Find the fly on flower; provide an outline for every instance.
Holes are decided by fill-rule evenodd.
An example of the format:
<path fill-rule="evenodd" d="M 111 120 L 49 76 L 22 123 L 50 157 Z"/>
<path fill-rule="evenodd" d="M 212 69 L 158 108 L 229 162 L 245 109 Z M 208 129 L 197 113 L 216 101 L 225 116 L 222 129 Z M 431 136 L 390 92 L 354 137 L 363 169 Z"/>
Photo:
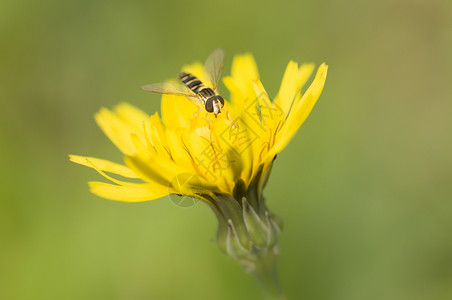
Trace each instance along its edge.
<path fill-rule="evenodd" d="M 215 117 L 220 113 L 225 104 L 222 96 L 218 94 L 217 89 L 224 63 L 224 51 L 221 49 L 217 49 L 208 57 L 205 63 L 205 69 L 206 77 L 210 79 L 213 88 L 211 88 L 206 85 L 199 79 L 191 73 L 180 72 L 178 76 L 183 84 L 167 83 L 169 82 L 158 83 L 142 86 L 142 89 L 152 92 L 163 94 L 170 94 L 174 95 L 185 96 L 198 106 L 202 104 L 202 108 L 198 111 L 195 114 L 205 109 L 208 113 L 214 113 Z"/>
<path fill-rule="evenodd" d="M 95 169 L 112 183 L 94 181 L 89 183 L 92 193 L 111 200 L 134 202 L 153 200 L 169 195 L 181 195 L 202 201 L 212 209 L 218 220 L 217 241 L 220 249 L 241 264 L 247 272 L 254 276 L 261 286 L 272 299 L 283 299 L 276 274 L 276 259 L 278 252 L 278 237 L 282 228 L 281 220 L 268 209 L 262 192 L 269 178 L 275 157 L 286 147 L 312 110 L 323 89 L 327 74 L 327 64 L 320 65 L 314 79 L 308 88 L 302 93 L 302 88 L 315 70 L 313 64 L 300 64 L 290 61 L 284 74 L 279 91 L 274 99 L 269 98 L 260 79 L 256 63 L 251 54 L 236 55 L 233 60 L 231 74 L 221 79 L 229 92 L 227 100 L 218 94 L 217 88 L 223 65 L 224 52 L 220 49 L 213 52 L 204 65 L 197 63 L 183 67 L 179 77 L 183 84 L 161 83 L 144 86 L 145 90 L 162 94 L 161 117 L 157 111 L 151 116 L 129 104 L 120 104 L 113 110 L 103 108 L 96 115 L 96 122 L 124 155 L 124 165 L 98 158 L 70 155 L 72 161 Z M 206 126 L 205 122 L 195 119 L 194 108 L 186 98 L 205 111 L 212 126 Z M 229 112 L 237 124 L 236 130 L 231 130 Z M 112 173 L 132 180 L 120 180 L 105 173 Z M 217 117 L 220 112 L 229 119 Z"/>

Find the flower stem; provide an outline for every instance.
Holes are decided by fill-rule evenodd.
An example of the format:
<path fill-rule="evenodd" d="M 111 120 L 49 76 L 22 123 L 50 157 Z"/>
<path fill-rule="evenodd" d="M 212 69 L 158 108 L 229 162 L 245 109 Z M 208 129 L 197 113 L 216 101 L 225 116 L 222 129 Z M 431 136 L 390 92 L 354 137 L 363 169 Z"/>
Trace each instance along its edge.
<path fill-rule="evenodd" d="M 286 299 L 282 292 L 279 281 L 277 271 L 277 266 L 276 261 L 277 255 L 272 252 L 274 251 L 269 251 L 264 255 L 260 256 L 258 260 L 255 263 L 255 268 L 249 272 L 255 279 L 258 283 L 266 297 L 267 300 L 273 300 L 275 299 L 282 300 Z"/>

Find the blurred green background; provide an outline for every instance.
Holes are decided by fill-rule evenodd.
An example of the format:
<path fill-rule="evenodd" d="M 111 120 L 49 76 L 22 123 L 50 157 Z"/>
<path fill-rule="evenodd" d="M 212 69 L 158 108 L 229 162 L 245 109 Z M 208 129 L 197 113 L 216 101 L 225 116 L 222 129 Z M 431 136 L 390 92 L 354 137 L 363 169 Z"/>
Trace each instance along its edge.
<path fill-rule="evenodd" d="M 285 220 L 285 228 L 281 236 L 279 268 L 282 285 L 288 299 L 370 300 L 375 299 L 452 299 L 452 92 L 452 7 L 449 1 L 247 1 L 232 0 L 222 3 L 211 1 L 32 1 L 2 0 L 0 4 L 0 171 L 0 300 L 45 299 L 261 299 L 258 287 L 232 260 L 218 250 L 215 243 L 216 221 L 209 208 L 201 203 L 191 208 L 178 208 L 167 198 L 136 204 L 119 203 L 102 199 L 90 194 L 85 182 L 102 178 L 93 170 L 70 163 L 68 153 L 107 158 L 120 163 L 122 156 L 96 126 L 93 116 L 98 109 L 126 101 L 151 113 L 159 109 L 158 96 L 139 90 L 140 85 L 175 77 L 181 65 L 204 59 L 217 47 L 223 47 L 227 54 L 225 74 L 229 73 L 232 55 L 251 51 L 257 60 L 262 80 L 270 95 L 276 95 L 287 61 L 327 63 L 330 67 L 325 89 L 313 112 L 290 145 L 277 159 L 272 176 L 265 192 L 270 208 Z"/>

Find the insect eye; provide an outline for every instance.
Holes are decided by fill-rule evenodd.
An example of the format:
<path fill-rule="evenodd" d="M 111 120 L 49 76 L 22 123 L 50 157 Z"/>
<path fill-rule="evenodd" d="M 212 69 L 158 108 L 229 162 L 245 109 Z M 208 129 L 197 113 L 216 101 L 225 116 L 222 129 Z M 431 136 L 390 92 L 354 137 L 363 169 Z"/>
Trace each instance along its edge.
<path fill-rule="evenodd" d="M 217 100 L 219 100 L 222 106 L 224 106 L 224 100 L 222 96 L 218 95 L 216 96 Z"/>
<path fill-rule="evenodd" d="M 207 112 L 214 112 L 213 102 L 214 98 L 213 97 L 209 99 L 208 99 L 205 104 L 205 108 Z"/>

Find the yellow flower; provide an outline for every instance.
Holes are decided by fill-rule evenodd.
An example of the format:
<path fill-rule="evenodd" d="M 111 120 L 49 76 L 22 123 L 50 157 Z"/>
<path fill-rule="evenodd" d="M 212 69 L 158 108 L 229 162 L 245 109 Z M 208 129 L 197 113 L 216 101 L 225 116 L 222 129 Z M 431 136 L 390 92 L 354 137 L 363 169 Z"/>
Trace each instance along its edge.
<path fill-rule="evenodd" d="M 172 95 L 163 95 L 161 103 L 161 119 L 157 112 L 151 116 L 129 104 L 123 103 L 117 106 L 113 111 L 103 108 L 96 114 L 96 121 L 103 131 L 125 156 L 124 165 L 97 158 L 69 155 L 72 161 L 95 169 L 113 183 L 89 182 L 92 193 L 111 200 L 134 202 L 157 199 L 169 194 L 176 194 L 198 198 L 212 205 L 211 195 L 220 194 L 234 195 L 234 189 L 239 184 L 241 189 L 247 190 L 253 179 L 261 184 L 265 183 L 275 155 L 284 149 L 311 111 L 323 88 L 327 72 L 327 66 L 322 64 L 309 88 L 302 94 L 302 89 L 314 70 L 313 64 L 298 64 L 292 61 L 288 64 L 278 94 L 272 102 L 259 79 L 257 67 L 252 54 L 235 55 L 232 66 L 231 75 L 223 78 L 223 82 L 231 94 L 218 118 L 205 111 L 199 112 L 199 108 L 185 97 Z M 183 67 L 184 71 L 192 73 L 206 83 L 203 73 L 203 66 L 199 63 Z M 113 178 L 105 172 L 132 179 L 136 182 Z"/>
<path fill-rule="evenodd" d="M 219 223 L 217 239 L 220 248 L 237 261 L 258 281 L 265 292 L 278 298 L 283 298 L 276 274 L 276 257 L 278 253 L 278 237 L 282 227 L 282 221 L 267 209 L 262 191 L 268 179 L 272 164 L 277 154 L 284 149 L 311 111 L 322 91 L 327 73 L 327 66 L 322 64 L 310 86 L 302 94 L 302 89 L 314 70 L 313 64 L 304 64 L 299 67 L 297 63 L 291 61 L 287 67 L 278 93 L 273 102 L 268 96 L 259 78 L 257 67 L 252 54 L 234 56 L 231 75 L 222 79 L 231 95 L 217 116 L 201 109 L 183 96 L 163 94 L 161 103 L 162 119 L 157 112 L 151 116 L 126 103 L 119 104 L 113 111 L 103 108 L 96 114 L 96 121 L 103 131 L 125 156 L 124 165 L 97 158 L 70 155 L 72 161 L 95 169 L 112 183 L 90 182 L 91 192 L 99 196 L 113 200 L 135 202 L 157 199 L 166 195 L 184 195 L 206 202 L 216 215 Z M 195 75 L 205 83 L 209 82 L 203 77 L 204 67 L 199 63 L 183 67 L 183 71 Z M 131 179 L 133 182 L 121 180 L 109 176 L 105 172 Z"/>

